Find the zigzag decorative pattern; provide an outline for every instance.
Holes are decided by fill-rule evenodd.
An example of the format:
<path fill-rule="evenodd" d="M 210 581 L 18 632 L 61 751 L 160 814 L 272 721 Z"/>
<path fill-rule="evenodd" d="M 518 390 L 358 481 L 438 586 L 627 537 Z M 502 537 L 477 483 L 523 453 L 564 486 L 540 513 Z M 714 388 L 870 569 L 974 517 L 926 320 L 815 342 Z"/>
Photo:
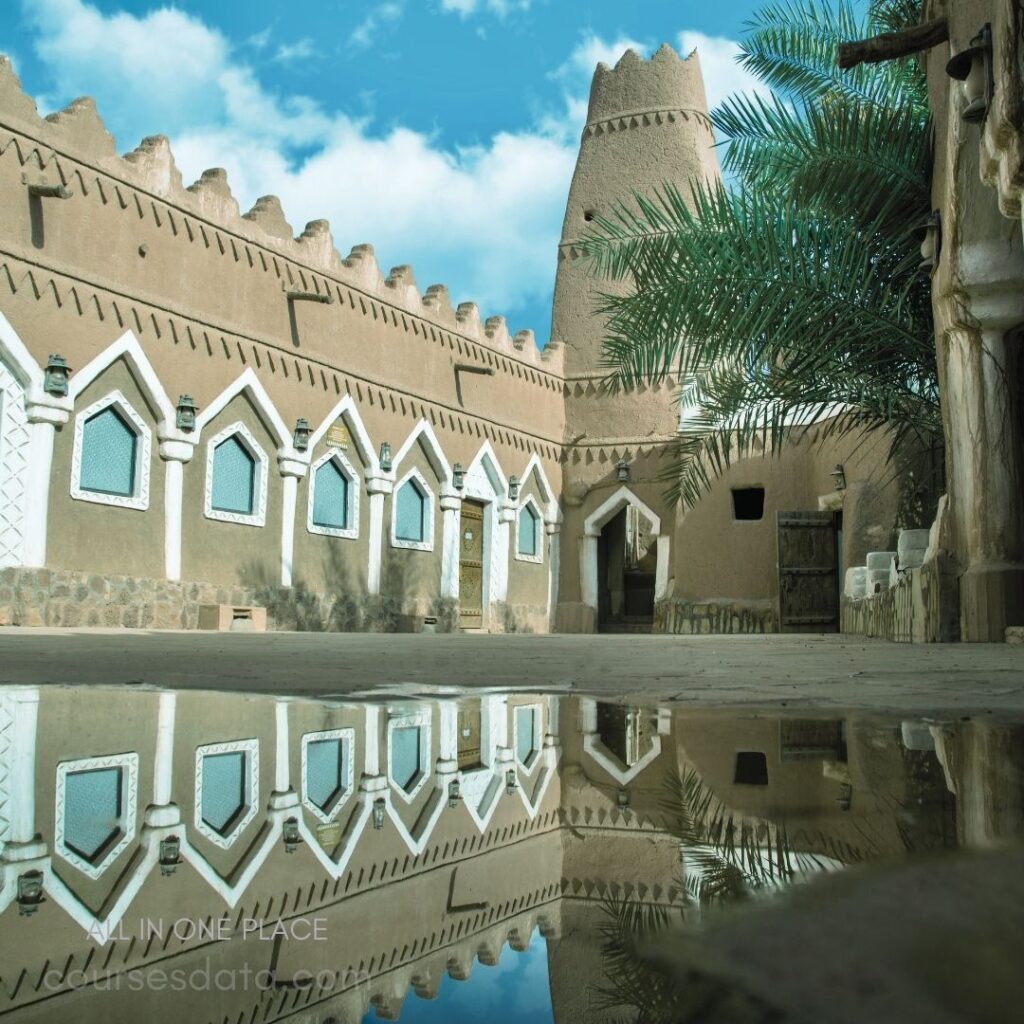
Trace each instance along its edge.
<path fill-rule="evenodd" d="M 29 446 L 29 427 L 25 411 L 23 391 L 19 383 L 0 361 L 0 567 L 22 564 L 23 558 L 25 499 L 25 485 Z"/>
<path fill-rule="evenodd" d="M 11 801 L 10 782 L 10 761 L 13 721 L 7 697 L 0 695 L 0 851 L 1 853 L 10 833 L 10 805 Z"/>
<path fill-rule="evenodd" d="M 688 121 L 692 118 L 703 124 L 711 131 L 711 123 L 709 117 L 698 110 L 674 108 L 623 114 L 618 116 L 589 123 L 583 128 L 582 140 L 609 134 L 654 126 L 659 127 Z"/>

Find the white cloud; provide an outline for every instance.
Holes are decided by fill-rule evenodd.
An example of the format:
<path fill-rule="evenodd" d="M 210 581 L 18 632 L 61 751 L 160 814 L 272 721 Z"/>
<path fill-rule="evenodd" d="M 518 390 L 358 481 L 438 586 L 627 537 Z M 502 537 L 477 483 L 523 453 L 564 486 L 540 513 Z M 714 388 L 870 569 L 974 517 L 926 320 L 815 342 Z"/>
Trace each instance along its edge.
<path fill-rule="evenodd" d="M 399 126 L 382 131 L 371 122 L 327 110 L 306 96 L 270 92 L 221 34 L 198 19 L 171 8 L 143 15 L 103 14 L 83 0 L 23 0 L 26 19 L 33 26 L 37 54 L 56 79 L 55 93 L 64 101 L 83 93 L 95 96 L 100 113 L 125 149 L 147 134 L 167 133 L 186 184 L 211 166 L 226 167 L 232 189 L 244 211 L 262 194 L 277 194 L 296 233 L 311 219 L 328 218 L 342 254 L 354 243 L 373 243 L 385 270 L 397 263 L 412 263 L 421 291 L 436 280 L 449 284 L 454 301 L 478 301 L 484 314 L 503 313 L 546 298 L 553 279 L 559 231 L 576 148 L 539 127 L 515 133 L 501 131 L 478 147 L 442 148 L 432 136 Z M 545 339 L 547 323 L 511 324 L 531 327 Z"/>
<path fill-rule="evenodd" d="M 356 27 L 349 36 L 349 44 L 359 48 L 368 48 L 373 42 L 381 26 L 387 23 L 394 22 L 401 18 L 403 11 L 402 4 L 393 0 L 386 0 L 386 2 L 378 3 Z"/>
<path fill-rule="evenodd" d="M 292 44 L 280 44 L 273 58 L 275 62 L 284 63 L 311 58 L 316 53 L 312 38 L 305 37 Z"/>
<path fill-rule="evenodd" d="M 770 95 L 768 87 L 743 68 L 737 61 L 740 51 L 739 43 L 724 37 L 711 37 L 696 31 L 682 31 L 679 36 L 679 50 L 685 56 L 697 49 L 705 84 L 709 109 L 715 109 L 727 97 L 736 93 L 755 93 L 765 96 Z"/>
<path fill-rule="evenodd" d="M 515 11 L 527 11 L 534 0 L 441 0 L 441 11 L 449 13 L 457 13 L 460 17 L 465 18 L 480 11 L 488 11 L 502 18 Z"/>

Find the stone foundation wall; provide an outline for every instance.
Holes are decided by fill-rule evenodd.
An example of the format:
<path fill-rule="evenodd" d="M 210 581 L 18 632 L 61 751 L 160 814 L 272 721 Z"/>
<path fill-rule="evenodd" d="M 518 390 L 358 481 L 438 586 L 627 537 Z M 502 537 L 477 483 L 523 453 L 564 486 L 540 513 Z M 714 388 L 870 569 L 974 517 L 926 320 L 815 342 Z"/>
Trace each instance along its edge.
<path fill-rule="evenodd" d="M 65 570 L 14 568 L 0 569 L 0 626 L 92 627 L 197 630 L 200 606 L 214 604 L 266 607 L 269 630 L 313 631 L 418 632 L 423 626 L 422 618 L 406 614 L 399 599 L 361 594 L 320 594 L 301 587 L 224 587 L 202 582 L 175 582 L 159 579 L 91 574 Z M 441 599 L 433 603 L 428 613 L 437 618 L 436 632 L 452 632 L 458 630 L 458 606 L 456 601 Z"/>
<path fill-rule="evenodd" d="M 868 596 L 854 599 L 844 595 L 841 599 L 840 622 L 842 633 L 875 637 L 897 642 L 920 643 L 951 642 L 959 639 L 959 603 L 955 567 L 947 556 L 941 555 L 920 567 L 906 571 L 895 585 Z"/>
<path fill-rule="evenodd" d="M 713 601 L 703 602 L 694 602 L 676 598 L 656 602 L 653 629 L 653 633 L 696 634 L 753 634 L 774 633 L 779 631 L 777 608 L 774 601 L 742 602 Z"/>

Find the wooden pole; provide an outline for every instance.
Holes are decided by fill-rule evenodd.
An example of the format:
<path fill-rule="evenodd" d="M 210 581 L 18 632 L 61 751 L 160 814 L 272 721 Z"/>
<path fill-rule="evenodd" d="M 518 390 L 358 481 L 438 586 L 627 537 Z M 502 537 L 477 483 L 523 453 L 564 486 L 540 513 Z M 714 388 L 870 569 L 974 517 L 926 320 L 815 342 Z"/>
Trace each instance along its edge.
<path fill-rule="evenodd" d="M 949 33 L 947 18 L 943 16 L 897 32 L 886 33 L 867 39 L 840 44 L 838 51 L 838 66 L 842 69 L 850 69 L 862 63 L 877 63 L 909 56 L 948 41 Z"/>

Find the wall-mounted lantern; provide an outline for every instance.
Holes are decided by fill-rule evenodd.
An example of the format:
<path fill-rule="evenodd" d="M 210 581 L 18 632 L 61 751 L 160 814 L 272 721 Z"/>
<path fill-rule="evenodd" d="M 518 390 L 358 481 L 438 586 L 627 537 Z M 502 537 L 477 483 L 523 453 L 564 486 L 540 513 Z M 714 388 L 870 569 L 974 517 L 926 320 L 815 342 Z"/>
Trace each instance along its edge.
<path fill-rule="evenodd" d="M 380 443 L 379 460 L 380 469 L 385 472 L 390 472 L 392 468 L 392 461 L 391 446 L 387 441 Z"/>
<path fill-rule="evenodd" d="M 58 396 L 66 396 L 68 392 L 68 381 L 71 370 L 64 357 L 58 354 L 51 354 L 45 369 L 43 387 L 46 392 Z"/>
<path fill-rule="evenodd" d="M 290 817 L 284 821 L 282 830 L 285 852 L 291 854 L 295 852 L 302 839 L 300 832 L 298 819 L 294 817 Z"/>
<path fill-rule="evenodd" d="M 519 497 L 520 485 L 519 479 L 514 474 L 509 478 L 508 485 L 508 497 L 511 502 L 517 502 Z"/>
<path fill-rule="evenodd" d="M 518 786 L 515 770 L 510 768 L 505 772 L 505 790 L 507 795 L 514 795 Z"/>
<path fill-rule="evenodd" d="M 992 36 L 990 24 L 986 24 L 971 41 L 968 48 L 954 55 L 947 64 L 946 71 L 950 77 L 961 82 L 966 104 L 961 114 L 962 118 L 969 123 L 979 123 L 985 119 L 993 97 L 994 89 Z"/>
<path fill-rule="evenodd" d="M 835 491 L 844 491 L 847 487 L 844 466 L 838 463 L 830 474 L 834 482 Z"/>
<path fill-rule="evenodd" d="M 940 211 L 934 210 L 917 230 L 921 240 L 920 251 L 921 255 L 920 268 L 933 271 L 938 265 L 941 256 L 942 238 L 942 223 Z"/>
<path fill-rule="evenodd" d="M 461 782 L 456 778 L 450 781 L 448 787 L 448 806 L 452 808 L 456 807 L 461 800 Z"/>
<path fill-rule="evenodd" d="M 189 433 L 195 429 L 196 421 L 196 414 L 198 407 L 191 395 L 183 394 L 179 396 L 176 408 L 176 425 L 178 429 Z"/>
<path fill-rule="evenodd" d="M 453 465 L 452 472 L 452 479 L 453 487 L 457 490 L 462 490 L 464 486 L 464 471 L 462 465 L 458 462 Z"/>
<path fill-rule="evenodd" d="M 628 789 L 620 789 L 617 794 L 617 804 L 620 810 L 626 810 L 630 805 L 630 795 Z"/>
<path fill-rule="evenodd" d="M 309 446 L 311 434 L 311 429 L 308 421 L 301 417 L 297 419 L 293 436 L 293 445 L 296 451 L 303 452 L 307 450 Z"/>
<path fill-rule="evenodd" d="M 372 823 L 374 829 L 379 830 L 383 828 L 385 818 L 386 802 L 382 797 L 376 799 L 373 804 L 372 811 Z"/>
<path fill-rule="evenodd" d="M 617 478 L 620 483 L 625 483 L 629 482 L 631 475 L 630 463 L 626 459 L 622 459 L 617 462 L 616 467 Z"/>
<path fill-rule="evenodd" d="M 180 839 L 176 834 L 162 838 L 159 845 L 159 864 L 162 877 L 172 876 L 181 862 L 180 849 Z"/>
<path fill-rule="evenodd" d="M 16 902 L 18 906 L 20 916 L 30 916 L 34 914 L 45 898 L 43 894 L 44 877 L 41 871 L 34 870 L 18 876 L 16 890 Z"/>

